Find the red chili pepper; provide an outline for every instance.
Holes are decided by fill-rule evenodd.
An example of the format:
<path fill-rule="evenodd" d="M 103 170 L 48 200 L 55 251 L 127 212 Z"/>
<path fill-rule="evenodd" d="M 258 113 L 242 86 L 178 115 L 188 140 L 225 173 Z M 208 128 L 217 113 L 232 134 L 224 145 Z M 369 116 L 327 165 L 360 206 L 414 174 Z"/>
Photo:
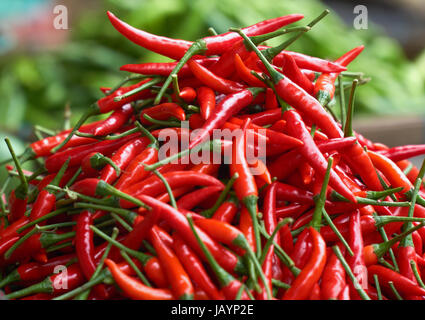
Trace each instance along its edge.
<path fill-rule="evenodd" d="M 314 142 L 309 132 L 306 128 L 299 114 L 294 111 L 290 110 L 284 113 L 284 118 L 287 122 L 287 129 L 290 134 L 304 142 L 304 146 L 299 147 L 299 151 L 303 156 L 315 170 L 319 174 L 323 176 L 326 172 L 327 162 L 326 160 Z M 332 170 L 330 174 L 329 185 L 348 199 L 356 204 L 356 200 L 353 194 L 341 180 L 337 174 Z"/>
<path fill-rule="evenodd" d="M 149 33 L 135 28 L 118 19 L 115 15 L 108 11 L 107 13 L 110 20 L 114 27 L 123 35 L 133 42 L 149 50 L 174 59 L 180 59 L 185 55 L 192 43 L 191 41 L 177 40 L 155 35 Z M 240 39 L 234 32 L 228 32 L 220 35 L 203 38 L 201 45 L 202 49 L 201 53 L 208 55 L 220 54 L 227 50 L 231 45 Z M 288 20 L 294 22 L 301 19 L 304 15 L 294 14 L 263 21 L 249 27 L 243 29 L 249 37 L 274 31 L 289 23 Z"/>
<path fill-rule="evenodd" d="M 238 75 L 242 80 L 250 86 L 255 87 L 266 87 L 264 83 L 258 79 L 252 74 L 250 69 L 245 65 L 241 58 L 238 54 L 235 54 L 234 61 L 235 68 Z"/>
<path fill-rule="evenodd" d="M 49 213 L 54 209 L 56 200 L 56 196 L 55 192 L 50 191 L 43 189 L 38 195 L 36 200 L 34 203 L 29 216 L 30 220 L 33 221 L 40 218 L 45 215 Z M 68 159 L 62 166 L 56 176 L 51 180 L 49 184 L 55 186 L 59 186 L 60 183 L 65 173 L 69 163 Z"/>
<path fill-rule="evenodd" d="M 170 103 L 166 102 L 168 103 L 163 103 L 149 108 L 143 109 L 140 116 L 141 123 L 146 125 L 150 125 L 151 123 L 150 121 L 145 119 L 143 116 L 145 114 L 157 120 L 167 120 L 172 117 L 173 117 L 181 121 L 185 121 L 186 117 L 184 110 L 176 103 Z"/>
<path fill-rule="evenodd" d="M 197 89 L 197 99 L 200 106 L 200 113 L 203 119 L 206 120 L 208 119 L 214 110 L 216 102 L 215 94 L 213 90 L 208 87 L 204 86 Z"/>
<path fill-rule="evenodd" d="M 372 151 L 367 151 L 368 154 L 375 168 L 382 172 L 389 181 L 393 187 L 401 187 L 405 188 L 401 191 L 404 193 L 410 191 L 413 187 L 412 183 L 411 183 L 397 165 L 385 156 Z"/>
<path fill-rule="evenodd" d="M 249 45 L 257 54 L 267 69 L 275 85 L 276 92 L 285 102 L 302 112 L 316 123 L 329 137 L 334 138 L 342 137 L 342 132 L 338 125 L 316 100 L 304 90 L 290 80 L 274 69 L 254 44 L 249 39 L 246 35 L 241 32 L 240 34 L 242 35 Z"/>
<path fill-rule="evenodd" d="M 416 283 L 394 271 L 379 265 L 372 265 L 367 268 L 368 272 L 369 281 L 373 284 L 373 275 L 377 274 L 381 287 L 391 294 L 391 290 L 388 284 L 389 281 L 392 281 L 395 287 L 400 294 L 408 296 L 421 296 L 425 295 L 425 289 L 419 287 Z"/>
<path fill-rule="evenodd" d="M 314 90 L 314 86 L 312 82 L 303 74 L 297 65 L 293 57 L 287 53 L 284 53 L 284 60 L 282 66 L 282 68 L 283 74 L 293 81 L 296 84 L 305 90 L 307 93 L 312 94 Z"/>
<path fill-rule="evenodd" d="M 151 232 L 152 238 L 152 243 L 158 256 L 160 262 L 164 270 L 174 295 L 176 299 L 189 300 L 193 299 L 194 288 L 190 279 L 174 252 L 161 240 L 156 230 L 152 228 Z"/>
<path fill-rule="evenodd" d="M 343 291 L 346 285 L 346 274 L 341 262 L 332 251 L 331 254 L 323 271 L 321 285 L 321 299 L 326 300 L 332 299 L 337 300 L 339 296 Z M 343 248 L 341 245 L 339 249 Z"/>
<path fill-rule="evenodd" d="M 350 217 L 349 228 L 349 232 L 348 243 L 354 255 L 348 255 L 346 259 L 350 267 L 360 286 L 364 287 L 366 279 L 364 278 L 366 270 L 366 266 L 364 261 L 363 244 L 363 238 L 360 219 L 360 213 L 357 209 Z M 352 282 L 350 282 L 350 296 L 356 299 L 360 299 L 360 298 Z"/>
<path fill-rule="evenodd" d="M 311 291 L 316 282 L 320 279 L 321 275 L 326 263 L 326 243 L 320 235 L 321 234 L 311 227 L 309 229 L 310 235 L 312 239 L 313 245 L 311 256 L 308 262 L 294 281 L 289 289 L 285 293 L 283 297 L 284 300 L 304 300 L 308 298 Z"/>
<path fill-rule="evenodd" d="M 107 140 L 90 144 L 79 146 L 72 148 L 67 149 L 63 151 L 55 153 L 46 159 L 45 164 L 46 169 L 50 172 L 57 172 L 69 157 L 70 160 L 69 167 L 80 165 L 85 156 L 93 152 L 99 152 L 105 155 L 108 155 L 115 151 L 118 147 L 137 137 L 140 134 L 136 133 L 114 140 Z"/>
<path fill-rule="evenodd" d="M 203 84 L 220 93 L 229 94 L 238 92 L 243 89 L 245 86 L 237 82 L 219 77 L 210 71 L 206 68 L 202 66 L 194 60 L 189 60 L 188 65 L 194 76 L 200 80 Z"/>
<path fill-rule="evenodd" d="M 230 196 L 216 211 L 212 217 L 212 219 L 215 219 L 224 222 L 231 223 L 233 220 L 238 210 L 238 201 L 236 197 L 234 197 Z"/>
<path fill-rule="evenodd" d="M 148 144 L 149 140 L 145 137 L 141 137 L 130 141 L 125 144 L 118 149 L 111 158 L 112 162 L 116 165 L 107 164 L 103 169 L 100 174 L 100 179 L 110 184 L 114 183 L 119 176 L 117 169 L 118 168 L 120 172 L 126 169 L 130 162 L 144 150 Z"/>
<path fill-rule="evenodd" d="M 125 104 L 120 108 L 115 111 L 106 119 L 100 123 L 93 129 L 91 133 L 96 136 L 105 136 L 109 134 L 113 133 L 120 129 L 127 121 L 133 113 L 133 109 L 131 104 Z M 78 131 L 85 132 L 84 126 Z"/>
<path fill-rule="evenodd" d="M 271 88 L 267 88 L 266 91 L 266 98 L 264 106 L 265 111 L 266 110 L 271 110 L 276 109 L 279 107 L 278 102 L 273 90 Z M 272 130 L 274 130 L 273 127 Z"/>
<path fill-rule="evenodd" d="M 193 234 L 190 230 L 189 224 L 183 214 L 168 205 L 149 196 L 144 195 L 140 195 L 140 200 L 148 205 L 161 211 L 161 216 L 169 225 L 173 227 L 190 247 L 195 250 L 198 254 L 202 254 L 202 252 Z M 203 242 L 207 245 L 208 249 L 211 250 L 213 255 L 224 268 L 232 272 L 236 271 L 240 271 L 241 266 L 237 257 L 211 239 L 208 235 L 197 229 L 197 230 L 201 237 Z M 201 258 L 206 258 L 202 255 L 201 255 Z"/>
<path fill-rule="evenodd" d="M 178 62 L 171 62 L 167 63 L 153 63 L 131 64 L 127 64 L 120 67 L 120 71 L 126 71 L 139 74 L 147 75 L 151 75 L 168 76 L 173 70 L 176 66 Z M 218 58 L 214 57 L 210 58 L 194 59 L 203 66 L 208 68 L 218 60 Z M 187 65 L 184 65 L 178 73 L 179 78 L 190 76 L 192 75 L 191 71 Z"/>
<path fill-rule="evenodd" d="M 425 145 L 406 145 L 404 146 L 394 147 L 390 149 L 379 151 L 378 153 L 382 154 L 391 160 L 395 162 L 397 162 L 410 158 L 423 155 L 425 152 Z"/>
<path fill-rule="evenodd" d="M 76 260 L 75 254 L 68 254 L 62 256 L 51 258 L 48 262 L 44 263 L 30 262 L 26 264 L 22 264 L 15 269 L 2 279 L 0 283 L 0 288 L 11 283 L 23 281 L 29 282 L 30 281 L 36 281 L 40 280 L 49 275 L 52 274 L 56 266 L 65 265 L 70 263 L 74 260 Z"/>
<path fill-rule="evenodd" d="M 340 73 L 322 73 L 316 81 L 314 88 L 314 94 L 320 103 L 321 105 L 325 105 L 331 101 L 334 95 L 335 89 L 335 85 L 334 83 L 339 74 Z M 365 46 L 360 46 L 353 49 L 346 53 L 335 61 L 337 63 L 345 67 L 359 55 L 363 50 Z"/>
<path fill-rule="evenodd" d="M 21 194 L 17 188 L 16 190 L 12 190 L 10 194 L 8 199 L 9 209 L 10 212 L 8 216 L 8 221 L 11 223 L 17 221 L 23 217 L 26 211 L 27 207 L 28 200 L 28 196 L 24 194 Z"/>
<path fill-rule="evenodd" d="M 110 259 L 106 259 L 105 262 L 114 279 L 118 285 L 126 294 L 129 298 L 136 300 L 174 300 L 173 295 L 170 290 L 166 289 L 162 289 L 152 288 L 147 286 L 143 284 L 139 281 L 127 275 L 122 271 L 120 269 L 118 265 Z"/>
<path fill-rule="evenodd" d="M 328 73 L 335 72 L 341 72 L 346 70 L 346 68 L 336 63 L 318 58 L 309 56 L 298 52 L 288 51 L 285 50 L 277 55 L 273 60 L 273 64 L 279 67 L 282 67 L 284 59 L 285 59 L 284 55 L 290 55 L 295 61 L 298 67 L 302 69 L 306 69 L 318 72 L 324 72 Z M 263 46 L 259 46 L 260 49 L 267 48 L 268 47 Z"/>
<path fill-rule="evenodd" d="M 189 148 L 192 148 L 208 137 L 214 129 L 218 129 L 222 127 L 227 120 L 238 113 L 241 110 L 251 104 L 257 94 L 264 89 L 258 88 L 248 88 L 229 95 L 221 101 L 216 107 L 214 116 L 209 117 L 206 121 L 202 127 L 201 133 L 191 140 Z"/>
<path fill-rule="evenodd" d="M 178 234 L 173 234 L 173 248 L 176 254 L 186 270 L 190 276 L 199 287 L 207 293 L 209 299 L 220 300 L 224 299 L 223 295 L 219 292 L 203 266 L 201 261 L 187 244 L 183 240 Z"/>
<path fill-rule="evenodd" d="M 219 194 L 223 189 L 222 187 L 218 186 L 213 186 L 211 187 L 207 187 L 200 189 L 194 191 L 185 195 L 178 200 L 177 203 L 177 207 L 180 209 L 191 210 L 199 204 L 203 202 L 208 200 L 211 197 L 213 197 Z"/>
<path fill-rule="evenodd" d="M 175 171 L 162 174 L 172 189 L 189 185 L 193 186 L 197 185 L 200 186 L 217 186 L 224 188 L 224 185 L 217 179 L 209 175 L 193 171 Z M 167 192 L 165 186 L 159 178 L 155 176 L 135 184 L 126 189 L 123 190 L 123 192 L 137 198 L 144 194 L 144 195 L 155 196 L 164 192 Z M 123 208 L 127 208 L 135 205 L 124 200 L 120 201 L 120 203 Z"/>
<path fill-rule="evenodd" d="M 179 96 L 184 102 L 189 103 L 190 103 L 196 99 L 196 92 L 194 88 L 190 87 L 184 87 L 180 90 L 180 94 Z"/>

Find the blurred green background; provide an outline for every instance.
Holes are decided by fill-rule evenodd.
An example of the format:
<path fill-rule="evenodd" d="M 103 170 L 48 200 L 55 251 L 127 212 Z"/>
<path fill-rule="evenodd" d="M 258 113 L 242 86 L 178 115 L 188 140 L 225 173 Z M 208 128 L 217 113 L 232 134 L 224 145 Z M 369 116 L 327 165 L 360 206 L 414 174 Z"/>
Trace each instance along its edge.
<path fill-rule="evenodd" d="M 105 14 L 108 9 L 128 23 L 153 33 L 191 40 L 207 35 L 208 26 L 224 33 L 231 26 L 246 26 L 265 19 L 292 13 L 304 13 L 305 19 L 301 22 L 306 23 L 316 16 L 325 8 L 331 8 L 331 14 L 289 49 L 332 60 L 353 47 L 363 44 L 367 47 L 362 54 L 350 67 L 349 71 L 361 71 L 373 79 L 358 91 L 356 116 L 392 114 L 396 115 L 425 114 L 425 52 L 421 51 L 425 45 L 424 34 L 413 39 L 415 46 L 406 44 L 406 34 L 413 36 L 408 24 L 416 21 L 415 32 L 423 26 L 423 12 L 415 9 L 415 2 L 421 9 L 420 1 L 387 1 L 385 7 L 381 1 L 368 1 L 369 24 L 367 30 L 354 30 L 353 25 L 355 2 L 306 0 L 288 1 L 264 0 L 118 0 L 92 1 L 70 0 L 66 1 L 32 0 L 1 0 L 0 5 L 0 140 L 6 135 L 11 136 L 18 152 L 22 150 L 25 143 L 34 139 L 33 128 L 36 124 L 56 131 L 64 126 L 64 107 L 68 103 L 72 111 L 72 123 L 94 101 L 101 96 L 100 86 L 113 86 L 127 74 L 118 70 L 123 64 L 147 61 L 165 61 L 166 58 L 151 53 L 131 43 L 114 30 Z M 68 9 L 68 30 L 56 30 L 53 26 L 54 15 L 53 7 L 60 4 Z M 411 12 L 416 12 L 416 19 L 397 18 L 388 3 L 392 3 L 395 7 L 409 3 Z M 0 159 L 9 157 L 3 141 L 0 145 Z M 279 43 L 283 39 L 276 39 L 270 44 Z M 385 20 L 385 9 L 388 15 Z M 374 19 L 382 23 L 374 23 Z"/>

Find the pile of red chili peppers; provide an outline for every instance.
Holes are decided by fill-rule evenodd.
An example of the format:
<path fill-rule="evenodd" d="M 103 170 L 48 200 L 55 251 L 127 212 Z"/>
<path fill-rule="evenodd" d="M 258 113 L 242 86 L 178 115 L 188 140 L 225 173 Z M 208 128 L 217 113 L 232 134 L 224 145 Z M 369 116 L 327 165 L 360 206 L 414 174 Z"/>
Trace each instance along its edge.
<path fill-rule="evenodd" d="M 355 88 L 368 81 L 359 73 L 347 71 L 347 67 L 364 49 L 358 46 L 332 62 L 286 49 L 327 15 L 327 10 L 304 26 L 288 26 L 304 17 L 299 13 L 263 21 L 248 27 L 206 37 L 193 42 L 162 37 L 132 27 L 108 12 L 111 23 L 122 35 L 139 46 L 170 58 L 176 62 L 129 64 L 120 68 L 133 74 L 113 88 L 101 88 L 104 96 L 93 104 L 74 127 L 33 143 L 18 157 L 6 138 L 14 166 L 8 163 L 9 179 L 0 191 L 0 286 L 7 299 L 43 300 L 165 299 L 218 299 L 350 300 L 425 299 L 425 254 L 425 203 L 424 166 L 419 170 L 408 159 L 425 153 L 425 145 L 413 145 L 391 148 L 371 141 L 352 130 Z M 162 149 L 166 143 L 161 137 L 164 132 L 173 133 L 181 142 L 190 136 L 190 143 L 164 153 Z M 215 130 L 242 131 L 236 139 L 209 139 Z M 225 150 L 233 157 L 229 164 L 212 161 L 216 152 Z M 33 172 L 22 170 L 21 163 L 32 160 L 41 167 Z M 286 37 L 281 45 L 270 47 L 261 43 L 278 36 Z M 264 157 L 248 162 L 247 151 L 266 152 Z M 19 177 L 19 185 L 10 192 L 5 192 L 8 182 Z M 207 158 L 197 164 L 190 155 L 200 153 L 207 154 Z M 104 114 L 103 120 L 88 123 L 90 116 Z M 246 139 L 250 133 L 257 139 Z"/>

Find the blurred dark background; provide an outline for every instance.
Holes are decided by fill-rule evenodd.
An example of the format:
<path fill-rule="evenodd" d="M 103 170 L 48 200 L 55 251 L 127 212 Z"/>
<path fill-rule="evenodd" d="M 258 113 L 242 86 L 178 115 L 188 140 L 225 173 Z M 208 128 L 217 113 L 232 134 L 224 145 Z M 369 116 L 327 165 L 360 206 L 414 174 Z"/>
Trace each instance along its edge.
<path fill-rule="evenodd" d="M 257 0 L 84 0 L 1 0 L 0 8 L 0 142 L 6 135 L 12 138 L 19 153 L 26 143 L 34 139 L 34 124 L 56 131 L 63 128 L 65 106 L 69 105 L 72 111 L 72 124 L 90 104 L 101 96 L 99 86 L 112 86 L 127 75 L 118 69 L 123 64 L 147 61 L 164 61 L 168 59 L 147 51 L 131 43 L 114 30 L 106 16 L 106 11 L 110 10 L 126 22 L 153 33 L 191 40 L 207 35 L 208 26 L 224 33 L 230 27 L 244 26 L 269 18 L 292 13 L 302 13 L 306 16 L 302 23 L 306 23 L 326 8 L 332 9 L 330 14 L 289 49 L 333 60 L 353 47 L 363 44 L 367 47 L 356 61 L 350 65 L 349 70 L 363 72 L 372 79 L 369 83 L 359 88 L 356 100 L 356 129 L 369 137 L 391 145 L 414 143 L 424 143 L 425 89 L 425 7 L 422 0 L 371 0 L 365 2 L 334 0 L 299 0 L 295 1 Z M 368 17 L 368 29 L 357 29 L 352 25 L 356 16 L 354 12 L 356 5 L 366 5 Z M 63 31 L 52 26 L 56 16 L 53 8 L 61 4 L 67 9 L 68 29 Z M 4 143 L 0 143 L 0 159 L 9 157 Z M 278 43 L 283 39 L 276 39 L 269 44 Z"/>

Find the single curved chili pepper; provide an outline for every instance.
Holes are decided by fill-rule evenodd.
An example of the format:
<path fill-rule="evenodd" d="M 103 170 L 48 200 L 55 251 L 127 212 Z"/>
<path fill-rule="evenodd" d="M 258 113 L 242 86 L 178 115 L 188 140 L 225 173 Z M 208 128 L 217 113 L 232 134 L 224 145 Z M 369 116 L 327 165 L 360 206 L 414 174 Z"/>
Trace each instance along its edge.
<path fill-rule="evenodd" d="M 143 109 L 140 116 L 141 123 L 145 125 L 150 125 L 151 123 L 150 121 L 145 119 L 143 116 L 145 114 L 157 120 L 168 120 L 171 116 L 181 121 L 185 121 L 186 117 L 184 110 L 176 103 L 170 103 L 166 102 L 149 108 Z"/>
<path fill-rule="evenodd" d="M 93 223 L 93 219 L 92 215 L 89 211 L 85 210 L 78 215 L 77 221 L 75 239 L 75 248 L 76 254 L 78 258 L 78 262 L 83 273 L 86 279 L 90 280 L 96 269 L 97 265 L 95 259 L 93 237 L 93 232 L 90 227 Z M 105 288 L 102 284 L 95 287 L 94 290 L 104 299 L 108 296 Z"/>
<path fill-rule="evenodd" d="M 219 265 L 209 250 L 199 234 L 199 229 L 197 230 L 193 223 L 193 222 L 189 214 L 187 220 L 191 229 L 192 233 L 206 258 L 210 266 L 217 278 L 221 288 L 223 294 L 226 299 L 235 299 L 240 289 L 241 289 L 242 283 L 236 279 L 223 268 Z M 241 299 L 245 300 L 248 299 L 248 295 L 244 292 L 242 292 Z"/>
<path fill-rule="evenodd" d="M 286 76 L 299 86 L 304 89 L 307 93 L 312 94 L 314 90 L 314 86 L 312 82 L 303 74 L 297 65 L 293 57 L 287 53 L 284 52 L 284 60 L 282 66 L 282 71 L 285 76 Z"/>
<path fill-rule="evenodd" d="M 210 88 L 206 86 L 203 86 L 197 89 L 197 100 L 199 104 L 200 108 L 200 113 L 203 119 L 207 120 L 215 109 L 216 99 L 214 91 Z"/>
<path fill-rule="evenodd" d="M 298 67 L 302 69 L 312 70 L 312 71 L 329 73 L 334 72 L 341 72 L 346 70 L 346 68 L 337 63 L 315 57 L 309 56 L 305 54 L 297 52 L 289 51 L 285 50 L 278 54 L 273 60 L 273 64 L 279 67 L 282 67 L 285 57 L 283 56 L 287 55 L 291 56 L 295 61 Z M 264 46 L 258 47 L 262 50 L 268 48 Z"/>
<path fill-rule="evenodd" d="M 346 286 L 346 279 L 345 270 L 343 266 L 340 261 L 332 251 L 328 259 L 321 278 L 321 299 L 326 300 L 332 299 L 333 300 L 337 300 L 339 296 L 343 291 Z M 340 249 L 344 250 L 344 247 L 340 245 Z"/>
<path fill-rule="evenodd" d="M 180 59 L 185 55 L 192 43 L 192 42 L 181 40 L 177 40 L 155 35 L 149 33 L 135 28 L 118 19 L 115 15 L 108 11 L 108 17 L 113 25 L 117 30 L 131 41 L 149 50 L 174 59 Z M 223 53 L 234 43 L 240 39 L 237 35 L 230 32 L 214 36 L 207 37 L 200 40 L 202 49 L 198 54 L 202 53 L 206 55 L 211 55 Z M 294 14 L 263 21 L 249 27 L 243 29 L 249 37 L 270 32 L 277 30 L 283 26 L 301 19 L 304 15 Z"/>
<path fill-rule="evenodd" d="M 214 112 L 215 112 L 214 116 L 209 117 L 203 125 L 201 133 L 192 139 L 189 145 L 189 148 L 192 148 L 208 137 L 214 129 L 218 129 L 222 127 L 227 120 L 238 113 L 241 110 L 251 104 L 255 97 L 264 88 L 248 88 L 229 95 L 221 101 L 219 103 L 215 108 Z"/>
<path fill-rule="evenodd" d="M 45 167 L 50 173 L 57 172 L 69 157 L 70 158 L 69 167 L 80 165 L 85 156 L 93 152 L 98 152 L 103 154 L 108 155 L 115 151 L 120 146 L 137 137 L 140 134 L 136 133 L 114 140 L 107 140 L 90 144 L 75 147 L 64 150 L 65 151 L 58 152 L 48 157 L 45 162 Z"/>
<path fill-rule="evenodd" d="M 49 261 L 45 263 L 30 262 L 26 264 L 21 264 L 0 281 L 0 288 L 1 288 L 11 283 L 23 281 L 35 281 L 40 280 L 49 275 L 52 274 L 56 266 L 61 265 L 66 265 L 71 263 L 77 260 L 75 254 L 69 254 L 60 256 L 49 259 Z"/>
<path fill-rule="evenodd" d="M 139 74 L 147 75 L 151 75 L 168 76 L 173 70 L 176 66 L 178 62 L 167 62 L 163 63 L 153 63 L 131 64 L 127 64 L 120 67 L 120 71 L 126 71 Z M 206 67 L 209 67 L 216 62 L 218 58 L 213 57 L 210 58 L 195 59 L 197 62 Z M 178 78 L 185 77 L 193 75 L 192 74 L 188 66 L 184 65 L 178 73 Z"/>
<path fill-rule="evenodd" d="M 335 89 L 335 81 L 339 74 L 340 73 L 322 73 L 316 81 L 314 88 L 314 94 L 320 103 L 321 105 L 325 105 L 331 101 L 334 95 Z M 345 67 L 357 57 L 363 50 L 364 46 L 363 45 L 353 49 L 346 53 L 335 61 L 338 64 Z"/>
<path fill-rule="evenodd" d="M 242 31 L 238 32 L 246 41 L 250 48 L 254 50 L 267 69 L 272 79 L 275 86 L 276 92 L 285 102 L 304 113 L 311 119 L 331 138 L 338 138 L 342 137 L 342 132 L 338 125 L 316 100 L 304 90 L 290 80 L 274 69 L 258 49 Z"/>
<path fill-rule="evenodd" d="M 124 125 L 133 113 L 133 109 L 131 104 L 125 104 L 120 108 L 115 111 L 106 119 L 101 123 L 95 127 L 92 133 L 96 136 L 105 136 L 111 133 L 115 132 Z M 80 131 L 84 132 L 82 127 Z"/>
<path fill-rule="evenodd" d="M 194 281 L 208 296 L 208 298 L 216 300 L 220 300 L 224 299 L 223 295 L 219 292 L 215 285 L 210 278 L 207 272 L 203 266 L 201 261 L 187 244 L 183 240 L 178 234 L 173 234 L 173 248 L 176 254 L 186 270 L 190 276 Z M 196 299 L 196 293 L 195 296 Z"/>
<path fill-rule="evenodd" d="M 315 170 L 319 174 L 323 176 L 326 172 L 327 162 L 326 160 L 314 142 L 310 134 L 307 130 L 299 114 L 292 110 L 289 110 L 284 113 L 284 118 L 287 122 L 288 133 L 304 142 L 304 146 L 299 147 L 299 151 L 303 156 Z M 332 170 L 331 170 L 329 183 L 331 187 L 346 197 L 346 198 L 355 203 L 357 202 L 353 194 L 341 180 L 337 174 Z"/>
<path fill-rule="evenodd" d="M 425 290 L 409 279 L 392 270 L 382 266 L 378 265 L 372 265 L 367 268 L 368 272 L 369 281 L 373 284 L 373 275 L 377 275 L 379 279 L 381 287 L 383 287 L 387 292 L 391 292 L 388 282 L 392 281 L 395 287 L 400 294 L 408 296 L 421 296 L 425 295 Z"/>
<path fill-rule="evenodd" d="M 408 180 L 404 174 L 397 165 L 385 156 L 372 151 L 368 151 L 367 153 L 372 162 L 376 169 L 382 172 L 389 181 L 393 187 L 403 187 L 402 193 L 410 191 L 413 187 L 412 183 Z"/>
<path fill-rule="evenodd" d="M 290 255 L 292 254 L 294 248 L 293 239 L 290 228 L 286 223 L 281 229 L 279 234 L 280 238 L 280 245 L 285 252 Z"/>
<path fill-rule="evenodd" d="M 189 60 L 188 65 L 194 76 L 200 80 L 203 84 L 220 93 L 228 94 L 235 93 L 245 88 L 245 86 L 237 82 L 219 77 L 214 74 L 206 68 L 202 66 L 194 60 Z"/>
<path fill-rule="evenodd" d="M 170 206 L 149 196 L 144 195 L 140 195 L 140 199 L 149 205 L 161 211 L 161 218 L 167 221 L 168 225 L 175 229 L 188 245 L 199 254 L 201 254 L 201 258 L 205 258 L 202 254 L 202 252 L 193 234 L 190 230 L 189 225 L 184 215 Z M 225 249 L 214 241 L 206 234 L 200 230 L 197 231 L 201 236 L 203 241 L 218 261 L 218 263 L 231 272 L 242 272 L 240 262 L 236 256 Z"/>
<path fill-rule="evenodd" d="M 310 235 L 312 239 L 313 245 L 311 256 L 307 264 L 296 278 L 291 286 L 285 293 L 283 297 L 284 300 L 303 300 L 307 299 L 309 295 L 311 290 L 316 282 L 320 279 L 321 275 L 326 263 L 326 244 L 318 231 L 311 227 L 309 229 Z"/>
<path fill-rule="evenodd" d="M 174 295 L 176 299 L 187 300 L 192 300 L 193 298 L 194 289 L 191 281 L 188 275 L 179 260 L 175 254 L 160 238 L 156 230 L 151 228 L 152 243 L 158 256 L 158 258 L 164 270 Z"/>
<path fill-rule="evenodd" d="M 149 287 L 143 284 L 139 281 L 127 275 L 122 271 L 120 269 L 116 263 L 110 259 L 106 259 L 105 262 L 115 281 L 118 285 L 131 299 L 140 300 L 173 300 L 173 296 L 170 290 L 166 289 L 158 289 Z"/>
<path fill-rule="evenodd" d="M 235 54 L 234 59 L 234 63 L 236 71 L 239 77 L 246 83 L 250 86 L 253 87 L 265 87 L 265 84 L 254 76 L 251 72 L 251 71 L 244 63 L 241 58 L 238 54 Z"/>
<path fill-rule="evenodd" d="M 352 256 L 348 255 L 346 259 L 351 269 L 359 284 L 363 289 L 365 279 L 363 278 L 366 267 L 364 260 L 363 248 L 364 248 L 363 242 L 363 238 L 360 219 L 360 213 L 357 209 L 353 214 L 351 214 L 349 225 L 349 232 L 348 243 L 354 255 Z M 360 298 L 357 291 L 354 286 L 350 281 L 350 297 L 358 299 Z"/>
<path fill-rule="evenodd" d="M 378 153 L 382 154 L 391 160 L 395 162 L 401 161 L 410 158 L 422 155 L 425 153 L 425 145 L 404 145 L 406 146 L 402 146 L 394 147 L 390 149 L 379 151 Z"/>
<path fill-rule="evenodd" d="M 172 172 L 168 172 L 163 175 L 166 180 L 172 189 L 180 187 L 187 186 L 188 182 L 193 186 L 197 185 L 200 186 L 215 186 L 224 188 L 224 185 L 217 179 L 209 175 L 193 171 L 174 171 Z M 162 182 L 158 177 L 154 176 L 146 180 L 135 184 L 126 189 L 123 190 L 123 192 L 137 198 L 143 194 L 153 196 L 166 192 L 166 188 Z M 119 202 L 124 209 L 134 205 L 124 200 Z"/>

